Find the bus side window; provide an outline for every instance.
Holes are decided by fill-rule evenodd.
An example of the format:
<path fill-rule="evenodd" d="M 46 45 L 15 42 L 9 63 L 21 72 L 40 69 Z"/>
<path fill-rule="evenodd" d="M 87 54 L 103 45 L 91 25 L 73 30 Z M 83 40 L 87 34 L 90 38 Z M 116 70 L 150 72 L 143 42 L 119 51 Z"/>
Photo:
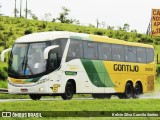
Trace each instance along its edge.
<path fill-rule="evenodd" d="M 67 55 L 67 57 L 66 61 L 69 61 L 73 59 L 83 58 L 83 52 L 82 41 L 80 40 L 71 40 Z"/>
<path fill-rule="evenodd" d="M 119 45 L 113 44 L 112 47 L 112 60 L 115 61 L 125 61 L 125 60 L 124 57 L 125 59 L 124 54 L 124 46 L 123 45 Z"/>
<path fill-rule="evenodd" d="M 128 62 L 137 62 L 136 59 L 136 47 L 132 46 L 125 46 L 125 61 Z"/>
<path fill-rule="evenodd" d="M 66 44 L 68 39 L 64 38 L 59 38 L 61 39 L 58 39 L 51 41 L 51 45 L 59 45 L 58 49 L 57 47 L 56 49 L 57 50 L 55 50 L 58 55 L 56 56 L 58 56 L 57 60 L 58 58 L 58 64 L 60 64 L 60 62 L 61 62 L 64 51 Z"/>
<path fill-rule="evenodd" d="M 154 49 L 150 48 L 146 48 L 147 61 L 147 63 L 154 61 Z"/>
<path fill-rule="evenodd" d="M 49 70 L 54 70 L 58 68 L 59 67 L 58 62 L 58 54 L 53 51 L 52 50 L 49 54 L 49 66 L 48 64 Z"/>
<path fill-rule="evenodd" d="M 89 59 L 95 59 L 93 60 L 98 59 L 98 52 L 97 47 L 97 43 L 93 42 L 89 42 L 85 41 L 83 42 L 84 52 L 84 58 Z"/>
<path fill-rule="evenodd" d="M 145 48 L 141 47 L 137 47 L 137 62 L 144 63 L 146 63 L 146 52 Z"/>
<path fill-rule="evenodd" d="M 105 43 L 98 43 L 98 56 L 100 60 L 111 60 L 111 44 Z"/>

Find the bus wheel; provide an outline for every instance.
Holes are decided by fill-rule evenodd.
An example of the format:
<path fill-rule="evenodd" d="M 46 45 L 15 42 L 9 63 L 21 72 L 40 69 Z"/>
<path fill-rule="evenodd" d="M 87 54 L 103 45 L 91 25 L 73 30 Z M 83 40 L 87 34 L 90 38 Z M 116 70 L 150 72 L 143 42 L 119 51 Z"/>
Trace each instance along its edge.
<path fill-rule="evenodd" d="M 130 99 L 132 97 L 133 93 L 133 88 L 132 84 L 128 82 L 125 87 L 124 98 L 125 99 Z"/>
<path fill-rule="evenodd" d="M 105 94 L 105 98 L 110 99 L 112 95 L 110 94 Z"/>
<path fill-rule="evenodd" d="M 63 96 L 61 96 L 63 100 L 68 100 L 72 99 L 74 92 L 74 88 L 71 82 L 69 81 L 68 81 L 65 88 L 65 93 L 61 95 Z"/>
<path fill-rule="evenodd" d="M 124 93 L 122 94 L 123 93 L 119 93 L 118 96 L 119 99 L 124 99 Z"/>
<path fill-rule="evenodd" d="M 41 97 L 41 95 L 37 94 L 29 94 L 30 98 L 33 100 L 39 100 Z"/>
<path fill-rule="evenodd" d="M 139 98 L 140 94 L 142 93 L 142 89 L 140 84 L 136 83 L 134 90 L 133 97 L 134 99 Z"/>

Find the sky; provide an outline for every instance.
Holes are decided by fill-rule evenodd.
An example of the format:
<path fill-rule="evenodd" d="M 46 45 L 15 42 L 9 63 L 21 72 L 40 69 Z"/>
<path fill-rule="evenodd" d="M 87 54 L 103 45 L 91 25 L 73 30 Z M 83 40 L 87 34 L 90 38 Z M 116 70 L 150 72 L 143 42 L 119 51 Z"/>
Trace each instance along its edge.
<path fill-rule="evenodd" d="M 59 13 L 62 12 L 62 5 L 70 10 L 69 17 L 70 18 L 74 19 L 79 20 L 81 25 L 86 25 L 91 24 L 96 25 L 96 20 L 98 19 L 100 23 L 104 22 L 106 26 L 114 26 L 116 30 L 118 25 L 119 26 L 123 27 L 122 26 L 126 23 L 130 25 L 130 30 L 136 29 L 139 33 L 146 33 L 151 17 L 151 10 L 154 9 L 160 9 L 160 0 L 28 0 L 28 9 L 32 11 L 38 18 L 40 20 L 45 19 L 45 15 L 46 13 L 50 13 L 52 15 L 47 18 L 49 21 L 50 19 L 58 17 Z M 14 12 L 13 14 L 14 8 L 15 0 L 0 0 L 0 5 L 2 6 L 0 9 L 0 13 L 4 14 L 6 16 L 14 16 Z M 23 4 L 22 8 L 23 10 L 22 16 L 23 15 L 25 15 L 24 11 L 25 7 L 25 0 L 22 0 Z M 17 0 L 17 8 L 19 9 L 20 4 L 20 0 Z"/>

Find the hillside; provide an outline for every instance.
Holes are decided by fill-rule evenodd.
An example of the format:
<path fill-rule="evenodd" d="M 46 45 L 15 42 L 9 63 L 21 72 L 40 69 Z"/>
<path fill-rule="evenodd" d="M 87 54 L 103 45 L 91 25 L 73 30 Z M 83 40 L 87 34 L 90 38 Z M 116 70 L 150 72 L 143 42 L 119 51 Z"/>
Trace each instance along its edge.
<path fill-rule="evenodd" d="M 13 18 L 4 16 L 0 16 L 0 54 L 3 49 L 4 49 L 12 46 L 14 42 L 17 38 L 26 34 L 30 34 L 35 32 L 52 31 L 68 31 L 84 33 L 102 35 L 107 36 L 113 38 L 115 38 L 127 41 L 136 42 L 140 42 L 154 45 L 156 50 L 155 56 L 158 53 L 160 53 L 160 46 L 159 48 L 160 42 L 160 37 L 154 37 L 143 34 L 141 34 L 134 32 L 128 32 L 120 30 L 102 29 L 98 29 L 98 28 L 82 26 L 70 24 L 60 23 L 53 22 L 49 22 L 34 20 L 29 20 L 22 18 Z M 1 65 L 0 66 L 0 74 L 2 70 L 3 71 L 1 68 L 2 65 Z M 2 63 L 1 61 L 0 64 L 3 64 Z"/>
<path fill-rule="evenodd" d="M 21 18 L 15 18 L 0 16 L 0 46 L 3 47 L 7 48 L 12 45 L 15 39 L 26 34 L 29 34 L 34 32 L 53 31 L 68 31 L 84 33 L 93 34 L 104 35 L 113 38 L 121 39 L 126 41 L 137 42 L 141 42 L 150 44 L 154 44 L 156 45 L 160 44 L 160 38 L 152 37 L 144 34 L 140 34 L 135 32 L 128 32 L 120 30 L 101 29 L 99 29 L 92 27 L 80 26 L 71 24 L 59 23 L 51 22 L 47 22 L 35 20 L 29 20 Z"/>

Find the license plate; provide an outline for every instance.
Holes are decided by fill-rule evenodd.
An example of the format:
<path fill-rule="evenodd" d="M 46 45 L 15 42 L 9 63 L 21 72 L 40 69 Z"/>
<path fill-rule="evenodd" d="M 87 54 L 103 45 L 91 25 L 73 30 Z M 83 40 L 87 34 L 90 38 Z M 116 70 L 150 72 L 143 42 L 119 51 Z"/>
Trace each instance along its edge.
<path fill-rule="evenodd" d="M 21 89 L 21 92 L 28 92 L 28 89 Z"/>

